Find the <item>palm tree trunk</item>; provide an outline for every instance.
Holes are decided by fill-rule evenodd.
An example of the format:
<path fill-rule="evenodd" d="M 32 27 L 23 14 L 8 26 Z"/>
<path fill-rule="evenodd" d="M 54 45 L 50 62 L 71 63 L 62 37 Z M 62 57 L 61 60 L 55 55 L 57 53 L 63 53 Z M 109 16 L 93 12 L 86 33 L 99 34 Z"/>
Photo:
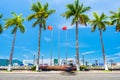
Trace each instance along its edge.
<path fill-rule="evenodd" d="M 79 50 L 78 37 L 78 20 L 76 23 L 76 67 L 78 72 L 80 70 L 79 59 Z"/>
<path fill-rule="evenodd" d="M 102 51 L 104 63 L 105 70 L 109 70 L 108 69 L 106 62 L 106 58 L 105 54 L 104 45 L 102 39 L 102 31 L 100 29 L 100 38 L 102 49 Z"/>
<path fill-rule="evenodd" d="M 40 44 L 41 34 L 42 24 L 39 25 L 39 26 L 38 39 L 38 51 L 37 60 L 36 71 L 39 71 L 39 64 L 40 52 Z"/>
<path fill-rule="evenodd" d="M 16 36 L 17 28 L 14 33 L 14 39 L 13 37 L 12 47 L 9 60 L 8 71 L 9 71 L 13 70 L 11 68 L 12 64 L 12 60 L 14 51 L 14 46 L 16 38 Z"/>

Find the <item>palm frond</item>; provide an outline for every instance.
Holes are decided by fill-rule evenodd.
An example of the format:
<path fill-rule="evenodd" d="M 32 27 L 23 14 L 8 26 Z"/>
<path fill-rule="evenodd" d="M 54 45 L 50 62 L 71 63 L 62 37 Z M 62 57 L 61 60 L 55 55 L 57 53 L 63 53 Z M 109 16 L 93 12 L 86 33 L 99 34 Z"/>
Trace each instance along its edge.
<path fill-rule="evenodd" d="M 83 4 L 79 4 L 79 0 L 75 0 L 74 4 L 70 4 L 66 5 L 67 11 L 61 15 L 64 17 L 66 17 L 66 19 L 70 19 L 68 18 L 73 17 L 71 24 L 72 25 L 76 23 L 77 20 L 80 24 L 88 25 L 86 24 L 88 23 L 86 23 L 89 19 L 87 15 L 84 15 L 85 12 L 90 10 L 90 7 L 84 7 L 84 5 Z"/>
<path fill-rule="evenodd" d="M 75 4 L 74 2 L 75 5 L 74 5 L 76 9 L 78 8 L 79 4 L 79 0 L 75 0 Z"/>
<path fill-rule="evenodd" d="M 80 6 L 79 4 L 78 10 L 80 14 L 81 12 L 84 7 L 84 5 L 82 4 Z"/>
<path fill-rule="evenodd" d="M 46 30 L 46 20 L 45 19 L 42 21 L 43 25 L 43 29 Z"/>
<path fill-rule="evenodd" d="M 102 22 L 100 23 L 101 27 L 100 29 L 104 31 L 106 30 L 106 26 L 105 22 Z M 107 22 L 107 21 L 106 20 L 106 22 Z"/>
<path fill-rule="evenodd" d="M 120 32 L 120 23 L 116 25 L 116 31 L 119 32 Z"/>
<path fill-rule="evenodd" d="M 2 13 L 1 15 L 0 13 L 0 20 L 3 16 Z"/>
<path fill-rule="evenodd" d="M 15 17 L 17 17 L 17 14 L 16 13 L 12 11 L 11 14 Z"/>
<path fill-rule="evenodd" d="M 96 25 L 96 20 L 89 20 L 88 23 L 89 24 L 93 26 L 95 23 Z"/>
<path fill-rule="evenodd" d="M 42 6 L 40 2 L 37 2 L 38 7 L 39 7 L 41 10 Z"/>
<path fill-rule="evenodd" d="M 94 24 L 91 31 L 94 32 L 97 26 L 97 24 Z"/>
<path fill-rule="evenodd" d="M 24 33 L 25 31 L 25 27 L 22 25 L 19 26 L 21 32 Z"/>
<path fill-rule="evenodd" d="M 17 27 L 14 27 L 14 28 L 11 33 L 12 34 L 14 34 L 17 29 Z"/>
<path fill-rule="evenodd" d="M 88 21 L 89 21 L 89 17 L 87 15 L 83 14 L 81 16 L 80 14 L 79 21 L 80 23 L 86 26 Z"/>
<path fill-rule="evenodd" d="M 43 8 L 44 8 L 45 11 L 48 11 L 48 3 L 46 3 Z"/>
<path fill-rule="evenodd" d="M 14 16 L 13 18 L 9 18 L 5 20 L 5 24 L 4 29 L 8 29 L 10 27 L 14 27 L 11 33 L 14 34 L 14 32 L 18 29 L 16 28 L 20 28 L 20 31 L 23 32 L 25 30 L 23 28 L 25 27 L 22 25 L 24 20 L 24 18 L 22 18 L 22 14 L 18 15 L 14 12 L 10 13 Z"/>
<path fill-rule="evenodd" d="M 46 29 L 46 20 L 51 14 L 55 12 L 55 10 L 50 9 L 52 10 L 48 10 L 48 3 L 47 3 L 44 5 L 43 5 L 39 2 L 36 3 L 34 3 L 31 8 L 31 10 L 35 12 L 33 15 L 32 13 L 29 17 L 28 15 L 28 19 L 27 17 L 28 21 L 33 19 L 37 19 L 36 20 L 32 25 L 32 27 L 34 27 L 38 24 L 39 24 L 43 25 L 40 27 Z"/>
<path fill-rule="evenodd" d="M 4 29 L 8 29 L 10 27 L 16 25 L 15 21 L 11 19 L 12 20 L 6 20 L 5 24 Z"/>
<path fill-rule="evenodd" d="M 76 11 L 76 10 L 73 4 L 68 4 L 67 6 L 66 4 L 66 9 L 67 7 L 68 11 L 72 11 L 74 14 Z"/>
<path fill-rule="evenodd" d="M 38 23 L 39 25 L 39 19 L 37 19 L 32 25 L 32 27 L 35 27 Z"/>
<path fill-rule="evenodd" d="M 110 12 L 112 15 L 110 17 L 112 21 L 111 23 L 112 25 L 116 25 L 116 31 L 119 32 L 120 30 L 120 25 L 119 27 L 120 23 L 120 9 L 119 7 L 118 12 L 116 12 L 110 11 Z"/>
<path fill-rule="evenodd" d="M 95 12 L 93 12 L 93 16 L 94 16 L 96 20 L 99 20 L 99 17 L 97 13 Z"/>
<path fill-rule="evenodd" d="M 94 12 L 93 15 L 95 19 L 94 20 L 90 20 L 89 23 L 93 26 L 99 27 L 97 28 L 100 30 L 105 31 L 106 29 L 106 25 L 110 25 L 112 23 L 106 19 L 109 18 L 103 13 L 99 16 L 98 14 Z M 93 28 L 93 30 L 94 30 L 94 29 Z"/>
<path fill-rule="evenodd" d="M 47 14 L 50 15 L 56 12 L 55 11 L 55 10 L 52 9 L 48 11 Z"/>
<path fill-rule="evenodd" d="M 115 24 L 117 20 L 116 19 L 111 21 L 111 25 L 114 25 Z"/>
<path fill-rule="evenodd" d="M 79 22 L 80 24 L 84 24 L 84 18 L 81 14 L 79 17 Z"/>
<path fill-rule="evenodd" d="M 3 31 L 2 26 L 0 23 L 0 35 Z"/>
<path fill-rule="evenodd" d="M 109 21 L 103 21 L 103 23 L 106 23 L 104 24 L 109 25 L 113 24 Z"/>
<path fill-rule="evenodd" d="M 28 16 L 27 19 L 29 21 L 35 18 L 35 14 L 32 14 Z"/>
<path fill-rule="evenodd" d="M 90 10 L 92 8 L 90 7 L 84 7 L 81 11 L 81 13 L 83 13 Z"/>
<path fill-rule="evenodd" d="M 101 16 L 100 15 L 100 20 L 104 20 L 108 18 L 103 12 Z"/>
<path fill-rule="evenodd" d="M 40 3 L 41 2 L 36 2 L 38 3 L 33 3 L 31 9 L 31 10 L 36 12 L 40 11 L 41 8 Z"/>
<path fill-rule="evenodd" d="M 76 19 L 75 16 L 72 20 L 71 26 L 72 24 L 73 26 L 76 22 Z"/>
<path fill-rule="evenodd" d="M 115 12 L 111 11 L 109 12 L 112 14 L 117 14 Z"/>
<path fill-rule="evenodd" d="M 65 19 L 68 19 L 72 16 L 74 16 L 74 13 L 71 11 L 65 11 L 67 12 L 62 15 L 62 16 L 67 18 Z"/>

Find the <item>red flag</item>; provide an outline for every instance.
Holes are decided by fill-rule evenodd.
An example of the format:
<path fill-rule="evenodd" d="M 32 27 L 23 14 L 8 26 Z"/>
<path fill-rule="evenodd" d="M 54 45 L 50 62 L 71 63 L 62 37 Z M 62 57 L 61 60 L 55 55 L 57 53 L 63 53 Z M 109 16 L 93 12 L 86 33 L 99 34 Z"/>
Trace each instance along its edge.
<path fill-rule="evenodd" d="M 61 29 L 63 30 L 67 30 L 67 27 L 65 26 Z"/>
<path fill-rule="evenodd" d="M 48 26 L 48 30 L 52 30 L 52 26 Z"/>

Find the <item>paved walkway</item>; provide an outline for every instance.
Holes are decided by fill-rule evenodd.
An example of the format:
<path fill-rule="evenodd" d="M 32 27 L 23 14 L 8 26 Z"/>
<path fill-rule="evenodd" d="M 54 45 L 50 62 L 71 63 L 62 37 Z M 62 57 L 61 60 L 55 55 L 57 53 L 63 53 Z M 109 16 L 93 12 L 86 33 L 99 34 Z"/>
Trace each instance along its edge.
<path fill-rule="evenodd" d="M 43 71 L 39 72 L 33 71 L 14 71 L 10 72 L 4 71 L 0 71 L 0 73 L 39 73 L 37 74 L 43 73 L 41 74 L 50 73 L 61 73 L 63 71 Z M 75 73 L 120 73 L 120 71 L 78 71 Z"/>
<path fill-rule="evenodd" d="M 59 71 L 51 71 L 49 72 L 30 72 L 32 73 L 28 72 L 19 73 L 17 72 L 8 72 L 0 73 L 0 80 L 120 80 L 120 71 L 119 73 L 109 72 L 100 72 L 96 71 L 82 72 L 77 72 L 76 75 L 64 74 L 59 74 Z"/>

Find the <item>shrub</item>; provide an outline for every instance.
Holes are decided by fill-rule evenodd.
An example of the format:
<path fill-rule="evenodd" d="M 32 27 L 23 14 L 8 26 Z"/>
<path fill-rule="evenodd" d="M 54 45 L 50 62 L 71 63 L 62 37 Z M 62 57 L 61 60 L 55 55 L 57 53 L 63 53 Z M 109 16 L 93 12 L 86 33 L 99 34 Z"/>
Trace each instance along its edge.
<path fill-rule="evenodd" d="M 88 67 L 84 66 L 80 66 L 80 70 L 82 71 L 86 69 Z"/>
<path fill-rule="evenodd" d="M 36 68 L 36 66 L 32 66 L 31 69 L 31 70 L 35 70 Z"/>

